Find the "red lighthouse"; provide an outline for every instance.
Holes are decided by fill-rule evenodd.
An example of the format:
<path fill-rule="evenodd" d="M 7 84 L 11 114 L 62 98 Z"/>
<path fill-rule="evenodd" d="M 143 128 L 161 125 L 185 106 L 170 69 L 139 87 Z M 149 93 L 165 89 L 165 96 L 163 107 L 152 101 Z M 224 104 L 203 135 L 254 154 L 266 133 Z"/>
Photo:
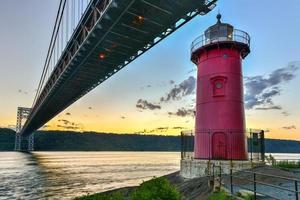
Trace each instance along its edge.
<path fill-rule="evenodd" d="M 245 127 L 243 92 L 242 60 L 250 53 L 250 38 L 248 34 L 240 30 L 235 29 L 232 25 L 221 22 L 221 15 L 218 13 L 217 18 L 218 20 L 216 24 L 208 28 L 203 35 L 198 38 L 193 42 L 191 52 L 191 60 L 198 66 L 197 83 L 196 114 L 196 128 L 195 133 L 194 156 L 197 159 L 214 160 L 248 160 Z"/>

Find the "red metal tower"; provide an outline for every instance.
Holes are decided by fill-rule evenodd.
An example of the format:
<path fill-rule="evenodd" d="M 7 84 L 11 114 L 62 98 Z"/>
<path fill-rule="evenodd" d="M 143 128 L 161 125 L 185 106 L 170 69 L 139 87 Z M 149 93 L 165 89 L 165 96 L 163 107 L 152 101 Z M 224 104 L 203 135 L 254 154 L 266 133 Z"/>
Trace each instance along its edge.
<path fill-rule="evenodd" d="M 216 24 L 208 28 L 203 35 L 202 35 L 193 42 L 191 52 L 191 60 L 198 66 L 197 83 L 196 116 L 195 143 L 194 148 L 195 159 L 232 160 L 248 160 L 245 129 L 243 90 L 242 61 L 250 52 L 250 38 L 248 34 L 240 30 L 236 30 L 232 25 L 221 22 L 221 15 L 218 13 L 217 18 L 218 20 Z"/>

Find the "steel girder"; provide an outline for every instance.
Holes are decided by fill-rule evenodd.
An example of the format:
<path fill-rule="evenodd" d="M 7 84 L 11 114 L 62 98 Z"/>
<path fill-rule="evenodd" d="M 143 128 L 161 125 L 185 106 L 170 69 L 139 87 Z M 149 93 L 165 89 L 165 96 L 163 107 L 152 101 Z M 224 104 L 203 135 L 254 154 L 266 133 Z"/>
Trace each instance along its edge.
<path fill-rule="evenodd" d="M 204 15 L 214 8 L 216 0 L 121 0 L 114 0 L 106 1 L 92 0 L 88 7 L 56 66 L 33 107 L 32 111 L 21 132 L 22 135 L 29 135 L 42 126 L 63 110 L 114 74 L 147 51 L 197 15 Z"/>

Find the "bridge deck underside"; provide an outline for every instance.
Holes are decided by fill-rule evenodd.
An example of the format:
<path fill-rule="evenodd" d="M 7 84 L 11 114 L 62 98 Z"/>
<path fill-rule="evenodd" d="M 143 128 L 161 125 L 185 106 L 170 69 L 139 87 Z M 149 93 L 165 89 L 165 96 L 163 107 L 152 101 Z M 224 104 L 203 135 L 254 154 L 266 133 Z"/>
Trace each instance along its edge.
<path fill-rule="evenodd" d="M 214 1 L 207 5 L 205 0 L 123 0 L 119 1 L 111 2 L 101 16 L 89 31 L 85 39 L 59 74 L 53 73 L 45 87 L 39 101 L 34 106 L 31 113 L 22 130 L 22 135 L 28 135 L 42 126 L 55 116 L 88 92 L 111 76 L 157 43 L 178 28 L 197 14 L 205 14 L 210 11 L 208 8 Z M 90 15 L 89 7 L 85 14 Z M 76 38 L 76 29 L 73 37 Z M 65 52 L 67 53 L 67 46 Z"/>

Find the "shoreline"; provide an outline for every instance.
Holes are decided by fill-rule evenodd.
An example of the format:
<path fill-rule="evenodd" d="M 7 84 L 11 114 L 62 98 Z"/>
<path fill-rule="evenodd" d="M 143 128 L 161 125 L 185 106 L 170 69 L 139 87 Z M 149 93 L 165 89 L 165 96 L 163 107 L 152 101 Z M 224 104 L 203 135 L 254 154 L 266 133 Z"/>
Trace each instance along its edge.
<path fill-rule="evenodd" d="M 179 175 L 179 171 L 173 173 L 162 176 L 168 180 L 177 190 L 181 195 L 183 200 L 198 200 L 207 199 L 209 195 L 213 192 L 213 188 L 208 185 L 209 177 L 203 177 L 188 179 L 183 178 Z M 283 176 L 289 178 L 300 178 L 300 169 L 286 169 L 267 166 L 257 167 L 253 169 L 256 173 L 257 172 L 273 175 L 278 175 Z M 109 190 L 104 192 L 96 193 L 87 196 L 102 195 L 110 195 L 115 193 L 119 193 L 123 196 L 125 200 L 129 200 L 130 194 L 141 186 L 139 185 L 137 186 L 125 187 Z M 280 191 L 277 189 L 264 187 L 263 185 L 257 184 L 258 194 L 263 193 L 271 195 L 278 196 L 282 199 L 289 199 L 290 195 L 284 191 Z M 284 186 L 288 188 L 294 187 L 291 181 L 277 179 L 272 177 L 261 177 L 260 180 L 267 183 L 272 184 L 279 186 Z M 247 188 L 251 189 L 252 187 L 251 183 L 247 180 L 252 177 L 249 177 L 245 174 L 243 175 L 246 180 L 235 180 L 235 184 L 238 184 L 234 188 L 234 193 L 244 190 Z M 222 179 L 224 189 L 230 192 L 230 178 L 228 175 L 224 175 Z M 79 200 L 83 197 L 74 198 Z M 153 180 L 153 179 L 146 181 L 147 182 Z M 235 172 L 238 173 L 244 173 L 242 172 Z"/>
<path fill-rule="evenodd" d="M 155 177 L 154 179 L 163 177 L 167 179 L 177 190 L 182 196 L 182 200 L 191 200 L 193 199 L 198 200 L 207 198 L 210 193 L 212 192 L 212 188 L 208 186 L 208 177 L 203 177 L 191 179 L 186 179 L 182 178 L 179 174 L 179 171 L 159 177 Z M 108 191 L 96 193 L 88 195 L 88 196 L 101 195 L 110 195 L 114 193 L 121 193 L 124 197 L 125 200 L 128 200 L 130 196 L 131 192 L 140 187 L 140 185 L 136 186 L 128 187 L 125 187 L 114 189 Z M 77 197 L 74 199 L 79 199 L 85 196 L 80 196 L 82 197 Z M 145 183 L 150 181 L 153 180 L 152 178 L 151 180 L 145 181 Z"/>

